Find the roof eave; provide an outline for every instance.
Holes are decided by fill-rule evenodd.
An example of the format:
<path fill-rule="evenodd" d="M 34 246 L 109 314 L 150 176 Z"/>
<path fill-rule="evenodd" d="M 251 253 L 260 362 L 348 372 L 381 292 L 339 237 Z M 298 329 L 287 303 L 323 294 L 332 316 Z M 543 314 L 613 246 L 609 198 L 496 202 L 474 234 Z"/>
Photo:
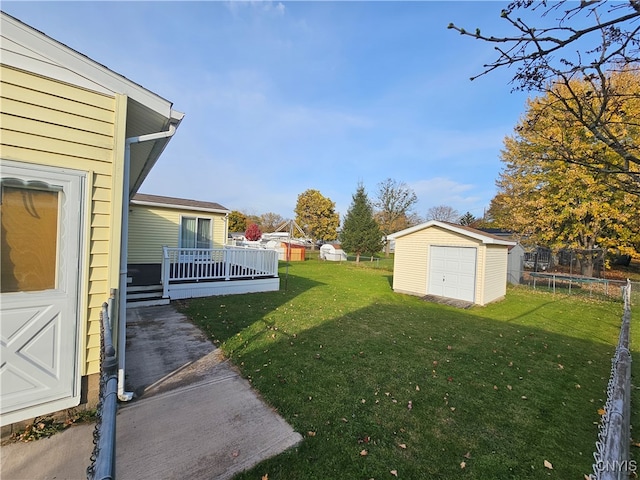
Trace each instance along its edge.
<path fill-rule="evenodd" d="M 182 205 L 166 203 L 160 203 L 156 202 L 135 200 L 131 200 L 130 203 L 134 205 L 155 207 L 162 208 L 168 208 L 180 210 L 191 211 L 197 211 L 210 213 L 227 214 L 231 212 L 230 210 L 222 209 L 212 209 L 200 207 L 193 207 Z"/>
<path fill-rule="evenodd" d="M 511 246 L 516 244 L 516 242 L 494 238 L 478 233 L 457 227 L 454 225 L 435 220 L 431 220 L 422 224 L 417 225 L 392 234 L 386 237 L 394 240 L 418 231 L 434 226 L 466 236 L 480 241 L 484 244 L 489 244 Z"/>

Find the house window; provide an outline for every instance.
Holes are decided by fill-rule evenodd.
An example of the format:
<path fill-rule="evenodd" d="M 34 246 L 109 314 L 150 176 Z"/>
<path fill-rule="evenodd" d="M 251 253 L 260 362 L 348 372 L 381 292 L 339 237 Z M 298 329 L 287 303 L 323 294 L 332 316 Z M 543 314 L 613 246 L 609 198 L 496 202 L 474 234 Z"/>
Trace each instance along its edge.
<path fill-rule="evenodd" d="M 212 248 L 212 223 L 210 218 L 182 217 L 181 222 L 181 227 L 180 248 L 203 248 L 207 249 Z"/>
<path fill-rule="evenodd" d="M 1 247 L 1 293 L 25 291 L 31 292 L 56 288 L 57 249 L 59 216 L 59 192 L 1 185 L 0 214 L 2 230 Z"/>

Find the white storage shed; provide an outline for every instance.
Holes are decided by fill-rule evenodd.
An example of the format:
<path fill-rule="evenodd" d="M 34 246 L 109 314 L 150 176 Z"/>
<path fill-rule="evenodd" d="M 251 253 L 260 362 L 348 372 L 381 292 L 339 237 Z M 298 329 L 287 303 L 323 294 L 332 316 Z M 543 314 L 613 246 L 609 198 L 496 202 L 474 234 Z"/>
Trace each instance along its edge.
<path fill-rule="evenodd" d="M 430 221 L 390 235 L 395 242 L 393 289 L 396 292 L 422 296 L 431 295 L 465 301 L 478 305 L 482 305 L 502 299 L 506 293 L 508 248 L 516 243 L 472 228 L 438 221 Z"/>
<path fill-rule="evenodd" d="M 347 254 L 337 245 L 329 244 L 325 244 L 320 247 L 320 259 L 332 261 L 347 261 Z"/>

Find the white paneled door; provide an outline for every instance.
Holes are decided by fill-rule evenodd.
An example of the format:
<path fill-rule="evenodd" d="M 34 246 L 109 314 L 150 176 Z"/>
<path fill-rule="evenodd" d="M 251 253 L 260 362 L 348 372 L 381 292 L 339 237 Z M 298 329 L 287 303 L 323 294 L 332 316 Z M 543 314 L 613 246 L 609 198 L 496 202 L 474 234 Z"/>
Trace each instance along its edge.
<path fill-rule="evenodd" d="M 2 228 L 1 245 L 0 314 L 0 424 L 5 425 L 73 406 L 79 403 L 80 386 L 79 359 L 80 324 L 79 319 L 79 278 L 81 267 L 83 196 L 84 173 L 2 161 L 1 169 L 0 223 Z"/>
<path fill-rule="evenodd" d="M 467 247 L 430 246 L 429 251 L 428 294 L 471 302 L 475 301 L 476 265 L 477 248 Z"/>

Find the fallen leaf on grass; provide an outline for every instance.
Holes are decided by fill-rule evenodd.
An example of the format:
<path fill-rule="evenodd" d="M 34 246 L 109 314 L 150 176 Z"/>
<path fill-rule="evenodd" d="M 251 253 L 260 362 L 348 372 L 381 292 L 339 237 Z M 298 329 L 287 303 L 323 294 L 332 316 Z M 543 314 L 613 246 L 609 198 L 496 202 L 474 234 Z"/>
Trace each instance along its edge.
<path fill-rule="evenodd" d="M 405 449 L 407 448 L 406 444 L 403 443 L 398 445 L 400 447 L 398 448 Z"/>
<path fill-rule="evenodd" d="M 553 467 L 551 463 L 549 461 L 545 460 L 544 459 L 544 463 L 543 463 L 545 468 L 549 469 L 553 469 Z"/>
<path fill-rule="evenodd" d="M 599 408 L 597 412 L 598 412 L 598 414 L 602 416 L 603 415 L 605 415 L 606 411 L 604 408 Z"/>
<path fill-rule="evenodd" d="M 391 475 L 392 475 L 396 477 L 398 476 L 397 470 L 392 470 L 390 471 Z"/>
<path fill-rule="evenodd" d="M 416 391 L 420 391 L 420 389 L 418 385 L 416 385 Z"/>
<path fill-rule="evenodd" d="M 266 474 L 262 476 L 261 479 L 262 480 L 268 480 L 268 474 Z"/>
<path fill-rule="evenodd" d="M 364 449 L 360 451 L 360 456 L 366 456 L 368 455 L 368 451 L 365 449 Z"/>
<path fill-rule="evenodd" d="M 460 464 L 460 468 L 463 469 L 466 467 L 466 462 L 462 461 Z"/>
<path fill-rule="evenodd" d="M 316 432 L 312 431 L 308 431 L 307 434 L 310 437 L 314 437 L 316 436 Z"/>
<path fill-rule="evenodd" d="M 464 458 L 469 459 L 471 458 L 471 454 L 470 451 L 468 452 L 464 455 Z"/>

